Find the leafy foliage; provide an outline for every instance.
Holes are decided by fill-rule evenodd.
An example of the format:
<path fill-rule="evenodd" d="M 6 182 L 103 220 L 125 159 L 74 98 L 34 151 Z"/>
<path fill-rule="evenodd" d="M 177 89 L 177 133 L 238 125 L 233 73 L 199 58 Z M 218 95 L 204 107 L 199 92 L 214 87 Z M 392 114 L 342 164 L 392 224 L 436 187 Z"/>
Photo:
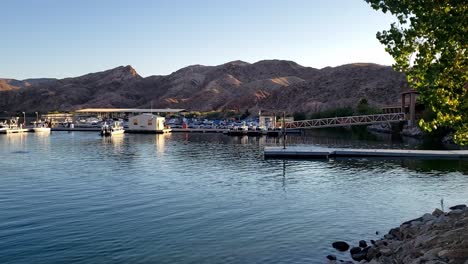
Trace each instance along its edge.
<path fill-rule="evenodd" d="M 362 115 L 367 115 L 378 114 L 382 112 L 380 109 L 374 108 L 369 105 L 367 100 L 366 98 L 362 98 L 358 103 L 356 110 L 357 114 Z"/>
<path fill-rule="evenodd" d="M 468 144 L 468 1 L 462 0 L 364 0 L 375 9 L 385 13 L 389 12 L 395 16 L 398 22 L 392 23 L 390 29 L 377 33 L 378 40 L 386 46 L 386 50 L 395 60 L 394 68 L 405 73 L 411 87 L 419 91 L 423 102 L 429 106 L 435 114 L 434 118 L 420 120 L 420 126 L 428 132 L 443 127 L 450 127 L 455 131 L 454 136 L 455 142 L 462 145 Z"/>

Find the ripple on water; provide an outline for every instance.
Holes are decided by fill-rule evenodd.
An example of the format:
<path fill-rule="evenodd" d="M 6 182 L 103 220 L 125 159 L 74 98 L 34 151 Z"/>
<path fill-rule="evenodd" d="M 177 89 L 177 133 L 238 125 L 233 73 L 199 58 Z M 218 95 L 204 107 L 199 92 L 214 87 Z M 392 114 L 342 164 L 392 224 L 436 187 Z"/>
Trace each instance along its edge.
<path fill-rule="evenodd" d="M 447 205 L 466 203 L 468 196 L 468 165 L 464 162 L 391 161 L 377 160 L 335 160 L 329 161 L 263 160 L 261 147 L 266 141 L 262 139 L 229 137 L 215 134 L 126 135 L 118 139 L 103 139 L 94 133 L 64 133 L 56 132 L 47 137 L 37 137 L 32 134 L 19 137 L 0 137 L 0 201 L 3 210 L 0 216 L 0 258 L 2 263 L 96 263 L 101 262 L 132 263 L 315 263 L 323 261 L 325 256 L 334 252 L 329 245 L 335 240 L 345 240 L 354 243 L 364 238 L 375 239 L 375 231 L 385 231 L 406 219 L 413 218 L 438 206 L 442 197 Z"/>

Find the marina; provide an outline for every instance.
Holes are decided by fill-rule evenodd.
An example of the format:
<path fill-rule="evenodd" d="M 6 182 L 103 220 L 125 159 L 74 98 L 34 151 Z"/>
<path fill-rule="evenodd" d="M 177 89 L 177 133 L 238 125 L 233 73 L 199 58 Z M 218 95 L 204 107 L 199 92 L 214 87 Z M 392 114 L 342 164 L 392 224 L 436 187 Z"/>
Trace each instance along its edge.
<path fill-rule="evenodd" d="M 341 148 L 328 148 L 312 146 L 289 146 L 285 148 L 276 146 L 266 146 L 264 149 L 264 158 L 297 158 L 302 159 L 306 158 L 315 159 L 346 158 L 368 157 L 371 158 L 405 158 L 440 159 L 468 159 L 468 150 L 425 150 L 403 149 L 363 149 Z"/>

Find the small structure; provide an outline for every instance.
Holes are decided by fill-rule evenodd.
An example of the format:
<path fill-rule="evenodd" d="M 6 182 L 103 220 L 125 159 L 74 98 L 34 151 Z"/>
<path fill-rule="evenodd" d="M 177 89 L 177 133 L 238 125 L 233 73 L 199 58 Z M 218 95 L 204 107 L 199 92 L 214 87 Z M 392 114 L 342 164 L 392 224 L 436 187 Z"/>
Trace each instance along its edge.
<path fill-rule="evenodd" d="M 417 97 L 419 97 L 419 92 L 413 89 L 408 90 L 401 93 L 401 111 L 402 113 L 409 114 L 408 123 L 409 127 L 414 127 L 416 124 L 416 107 Z M 407 95 L 409 98 L 409 104 L 406 103 L 406 99 Z"/>
<path fill-rule="evenodd" d="M 172 130 L 165 126 L 165 117 L 158 116 L 148 113 L 144 113 L 144 114 L 133 116 L 129 118 L 128 127 L 129 127 L 128 132 L 139 133 L 167 133 Z"/>
<path fill-rule="evenodd" d="M 274 129 L 276 126 L 276 115 L 260 115 L 259 118 L 259 127 L 263 127 L 269 129 Z"/>

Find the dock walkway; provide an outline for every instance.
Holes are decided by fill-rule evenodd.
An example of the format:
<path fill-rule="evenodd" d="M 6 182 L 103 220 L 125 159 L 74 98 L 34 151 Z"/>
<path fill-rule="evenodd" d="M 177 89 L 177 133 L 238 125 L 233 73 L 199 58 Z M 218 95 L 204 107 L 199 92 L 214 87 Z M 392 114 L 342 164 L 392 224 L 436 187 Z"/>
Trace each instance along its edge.
<path fill-rule="evenodd" d="M 362 157 L 385 158 L 383 157 L 396 158 L 415 158 L 438 159 L 468 159 L 468 150 L 421 150 L 399 149 L 361 149 L 339 148 L 327 148 L 308 146 L 290 146 L 285 149 L 282 147 L 270 147 L 266 146 L 264 150 L 264 154 L 265 158 L 300 158 L 325 159 L 339 157 L 345 158 Z"/>
<path fill-rule="evenodd" d="M 33 129 L 27 128 L 23 128 L 21 129 L 14 129 L 0 130 L 0 134 L 7 134 L 20 133 L 33 132 Z"/>

